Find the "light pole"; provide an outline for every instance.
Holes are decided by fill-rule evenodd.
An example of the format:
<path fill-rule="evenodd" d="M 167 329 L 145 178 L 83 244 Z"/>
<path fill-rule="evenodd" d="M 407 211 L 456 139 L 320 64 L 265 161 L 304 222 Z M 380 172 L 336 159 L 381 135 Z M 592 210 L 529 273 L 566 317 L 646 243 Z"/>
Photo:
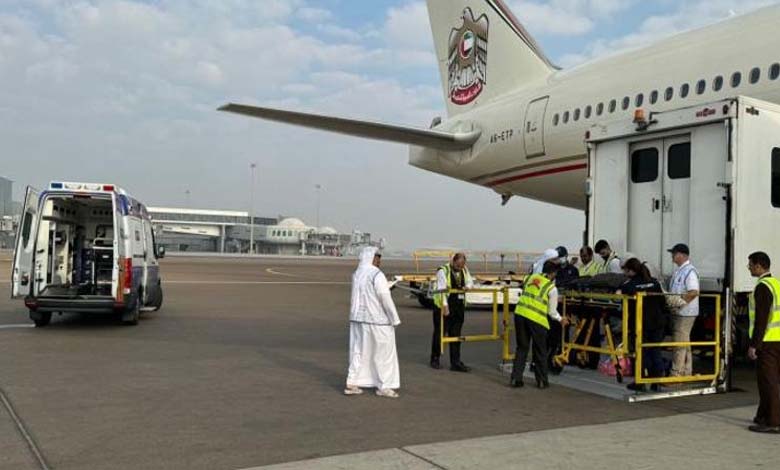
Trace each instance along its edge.
<path fill-rule="evenodd" d="M 320 194 L 322 187 L 319 183 L 315 185 L 316 193 L 316 225 L 318 231 L 320 228 Z"/>
<path fill-rule="evenodd" d="M 249 254 L 254 254 L 254 202 L 255 180 L 255 173 L 256 163 L 250 163 L 251 182 L 250 187 L 250 233 Z"/>

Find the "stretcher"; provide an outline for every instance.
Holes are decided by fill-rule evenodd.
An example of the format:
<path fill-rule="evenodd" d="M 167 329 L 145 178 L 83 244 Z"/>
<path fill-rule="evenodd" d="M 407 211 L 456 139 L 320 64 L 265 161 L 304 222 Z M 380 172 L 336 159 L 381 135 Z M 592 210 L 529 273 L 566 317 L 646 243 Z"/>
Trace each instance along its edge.
<path fill-rule="evenodd" d="M 562 315 L 567 318 L 576 317 L 574 324 L 574 333 L 567 342 L 566 335 L 570 328 L 561 328 L 561 339 L 562 345 L 561 352 L 553 357 L 554 366 L 561 367 L 569 364 L 572 353 L 575 350 L 578 363 L 587 363 L 587 353 L 593 353 L 604 354 L 608 356 L 616 374 L 615 378 L 618 383 L 622 383 L 625 373 L 622 369 L 623 359 L 632 355 L 625 347 L 628 343 L 627 319 L 628 301 L 635 298 L 631 296 L 621 296 L 610 294 L 588 294 L 576 292 L 567 292 L 562 297 Z M 609 320 L 617 317 L 621 318 L 621 329 L 622 340 L 616 344 L 612 325 Z M 594 334 L 598 334 L 603 330 L 606 344 L 602 346 L 594 346 L 590 344 Z M 582 314 L 577 315 L 578 309 Z"/>

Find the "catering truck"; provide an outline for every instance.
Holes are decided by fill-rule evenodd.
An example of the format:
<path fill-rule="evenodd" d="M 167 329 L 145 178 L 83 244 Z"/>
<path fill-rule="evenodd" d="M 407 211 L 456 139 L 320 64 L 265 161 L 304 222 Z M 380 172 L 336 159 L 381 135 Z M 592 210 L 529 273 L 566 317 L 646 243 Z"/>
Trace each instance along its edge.
<path fill-rule="evenodd" d="M 657 113 L 637 109 L 634 120 L 612 125 L 593 125 L 586 136 L 589 163 L 586 187 L 586 242 L 592 244 L 599 239 L 606 239 L 620 252 L 634 254 L 645 261 L 665 279 L 670 277 L 675 267 L 666 250 L 677 243 L 689 244 L 692 260 L 700 275 L 702 292 L 722 294 L 724 301 L 723 332 L 725 361 L 731 350 L 744 351 L 747 338 L 747 302 L 756 282 L 747 270 L 747 256 L 754 251 L 764 251 L 780 267 L 780 105 L 740 96 L 735 98 Z"/>
<path fill-rule="evenodd" d="M 17 236 L 12 269 L 12 298 L 23 298 L 31 319 L 38 328 L 49 325 L 53 313 L 74 312 L 117 315 L 125 324 L 136 325 L 141 312 L 158 310 L 164 302 L 158 260 L 164 256 L 164 251 L 156 246 L 152 222 L 144 205 L 113 184 L 52 182 L 43 193 L 28 186 Z"/>

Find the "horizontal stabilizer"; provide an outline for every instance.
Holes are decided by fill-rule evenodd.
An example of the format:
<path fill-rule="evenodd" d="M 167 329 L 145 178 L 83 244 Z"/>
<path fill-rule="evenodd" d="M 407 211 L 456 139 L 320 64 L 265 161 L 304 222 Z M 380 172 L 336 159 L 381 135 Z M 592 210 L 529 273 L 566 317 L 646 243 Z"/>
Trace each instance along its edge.
<path fill-rule="evenodd" d="M 444 151 L 456 151 L 468 149 L 474 144 L 481 135 L 481 131 L 477 130 L 465 132 L 449 132 L 420 128 L 392 125 L 374 122 L 327 116 L 282 110 L 237 104 L 230 103 L 219 108 L 219 110 L 275 121 L 344 134 L 372 139 L 388 141 L 436 149 Z"/>

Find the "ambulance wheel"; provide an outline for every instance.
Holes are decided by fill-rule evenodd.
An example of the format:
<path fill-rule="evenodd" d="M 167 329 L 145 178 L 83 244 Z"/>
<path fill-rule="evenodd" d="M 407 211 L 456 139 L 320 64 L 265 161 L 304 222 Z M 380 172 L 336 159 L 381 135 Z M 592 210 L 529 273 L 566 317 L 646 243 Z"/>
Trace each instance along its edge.
<path fill-rule="evenodd" d="M 36 327 L 41 328 L 46 326 L 50 323 L 52 315 L 51 313 L 45 313 L 30 311 L 30 318 L 34 323 Z"/>
<path fill-rule="evenodd" d="M 153 306 L 155 311 L 158 311 L 161 307 L 163 303 L 163 291 L 161 286 L 159 286 L 158 291 L 157 298 L 156 298 Z"/>
<path fill-rule="evenodd" d="M 137 325 L 140 317 L 140 298 L 140 294 L 133 306 L 125 311 L 122 315 L 121 321 L 125 325 L 132 326 Z"/>

